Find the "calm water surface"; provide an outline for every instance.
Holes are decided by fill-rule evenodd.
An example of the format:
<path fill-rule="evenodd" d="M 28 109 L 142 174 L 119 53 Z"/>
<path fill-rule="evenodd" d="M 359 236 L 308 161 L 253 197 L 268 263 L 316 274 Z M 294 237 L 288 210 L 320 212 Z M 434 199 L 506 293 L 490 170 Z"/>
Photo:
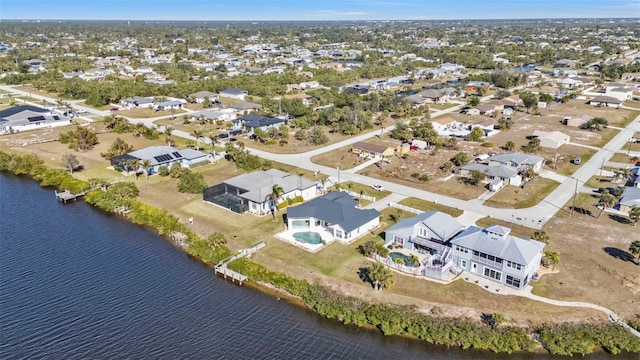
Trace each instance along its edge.
<path fill-rule="evenodd" d="M 529 354 L 511 356 L 447 349 L 397 337 L 384 337 L 377 331 L 354 328 L 321 318 L 309 311 L 250 289 L 234 285 L 215 276 L 212 270 L 189 258 L 180 250 L 158 236 L 119 218 L 102 213 L 81 201 L 64 205 L 56 201 L 52 190 L 41 188 L 31 180 L 0 173 L 0 359 L 143 359 L 425 359 L 535 359 L 541 357 Z M 592 359 L 608 357 L 602 353 Z"/>

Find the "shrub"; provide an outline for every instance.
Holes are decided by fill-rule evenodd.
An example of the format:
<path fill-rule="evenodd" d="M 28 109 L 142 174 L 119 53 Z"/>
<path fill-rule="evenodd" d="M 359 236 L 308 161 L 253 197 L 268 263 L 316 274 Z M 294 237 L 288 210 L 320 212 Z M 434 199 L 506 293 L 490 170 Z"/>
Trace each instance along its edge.
<path fill-rule="evenodd" d="M 492 142 L 483 142 L 481 145 L 481 147 L 490 148 L 494 147 L 494 143 Z"/>

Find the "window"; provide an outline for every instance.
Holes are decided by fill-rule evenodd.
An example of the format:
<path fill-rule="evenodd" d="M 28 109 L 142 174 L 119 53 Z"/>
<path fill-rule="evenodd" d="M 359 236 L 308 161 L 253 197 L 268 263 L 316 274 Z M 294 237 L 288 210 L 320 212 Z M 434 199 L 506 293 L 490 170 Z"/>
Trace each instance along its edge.
<path fill-rule="evenodd" d="M 393 242 L 397 244 L 402 245 L 404 244 L 404 238 L 398 236 L 394 236 L 393 238 Z"/>
<path fill-rule="evenodd" d="M 506 278 L 506 284 L 517 288 L 520 288 L 521 280 L 510 275 L 507 275 Z"/>
<path fill-rule="evenodd" d="M 501 279 L 501 273 L 495 270 L 487 268 L 484 268 L 484 276 L 489 277 L 498 281 L 502 280 Z"/>
<path fill-rule="evenodd" d="M 419 228 L 418 230 L 418 234 L 420 237 L 427 238 L 427 230 L 424 228 Z"/>
<path fill-rule="evenodd" d="M 460 267 L 464 268 L 465 270 L 467 266 L 467 260 L 461 260 L 460 263 Z"/>
<path fill-rule="evenodd" d="M 507 261 L 506 265 L 508 266 L 506 267 L 513 268 L 519 270 L 520 270 L 522 269 L 522 265 L 511 261 Z"/>

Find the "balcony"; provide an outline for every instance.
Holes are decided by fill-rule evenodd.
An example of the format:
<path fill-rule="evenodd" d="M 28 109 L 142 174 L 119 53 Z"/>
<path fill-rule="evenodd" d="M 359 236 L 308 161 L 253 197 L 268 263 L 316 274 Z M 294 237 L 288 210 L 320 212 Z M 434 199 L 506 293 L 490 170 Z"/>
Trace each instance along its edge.
<path fill-rule="evenodd" d="M 472 255 L 471 258 L 474 261 L 493 267 L 498 269 L 502 269 L 503 266 L 502 262 L 492 261 L 486 258 L 480 257 L 481 256 Z"/>
<path fill-rule="evenodd" d="M 415 236 L 410 239 L 411 243 L 412 242 L 435 250 L 439 252 L 443 252 L 448 248 L 447 246 L 437 242 L 418 236 Z"/>

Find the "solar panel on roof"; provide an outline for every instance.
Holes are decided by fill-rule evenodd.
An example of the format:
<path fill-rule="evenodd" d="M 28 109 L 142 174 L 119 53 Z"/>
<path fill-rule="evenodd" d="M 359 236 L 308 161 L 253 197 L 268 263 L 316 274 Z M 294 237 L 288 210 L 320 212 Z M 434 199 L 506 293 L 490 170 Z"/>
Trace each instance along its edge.
<path fill-rule="evenodd" d="M 32 117 L 28 117 L 28 119 L 30 122 L 43 121 L 45 120 L 45 117 L 43 116 L 36 116 Z"/>
<path fill-rule="evenodd" d="M 172 155 L 177 159 L 182 158 L 182 155 L 178 152 L 173 152 Z"/>
<path fill-rule="evenodd" d="M 162 162 L 161 156 L 155 156 L 154 159 L 158 162 Z"/>
<path fill-rule="evenodd" d="M 56 120 L 60 120 L 59 116 L 55 115 L 57 116 L 53 116 L 53 119 Z"/>

